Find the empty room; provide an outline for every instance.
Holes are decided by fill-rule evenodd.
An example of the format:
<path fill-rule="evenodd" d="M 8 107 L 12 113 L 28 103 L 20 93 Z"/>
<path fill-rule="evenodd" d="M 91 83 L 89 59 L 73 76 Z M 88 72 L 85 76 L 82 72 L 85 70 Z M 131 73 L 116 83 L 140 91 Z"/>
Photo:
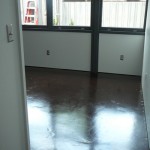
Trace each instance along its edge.
<path fill-rule="evenodd" d="M 0 150 L 149 150 L 150 134 L 150 28 L 150 3 L 146 0 L 17 0 L 6 0 L 1 2 L 0 9 L 1 22 L 0 27 L 0 98 Z"/>

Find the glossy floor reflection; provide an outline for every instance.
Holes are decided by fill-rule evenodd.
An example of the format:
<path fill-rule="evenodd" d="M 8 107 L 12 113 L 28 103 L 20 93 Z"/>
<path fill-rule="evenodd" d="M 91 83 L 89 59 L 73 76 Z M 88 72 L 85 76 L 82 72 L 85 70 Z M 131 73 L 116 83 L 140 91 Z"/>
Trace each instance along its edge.
<path fill-rule="evenodd" d="M 91 78 L 89 73 L 85 72 L 67 71 L 62 70 L 46 69 L 30 67 L 26 68 L 27 88 L 28 111 L 29 119 L 30 138 L 31 144 L 31 150 L 148 150 L 148 144 L 144 113 L 143 102 L 140 92 L 140 78 L 132 76 L 126 76 L 107 74 L 99 74 L 98 78 Z"/>

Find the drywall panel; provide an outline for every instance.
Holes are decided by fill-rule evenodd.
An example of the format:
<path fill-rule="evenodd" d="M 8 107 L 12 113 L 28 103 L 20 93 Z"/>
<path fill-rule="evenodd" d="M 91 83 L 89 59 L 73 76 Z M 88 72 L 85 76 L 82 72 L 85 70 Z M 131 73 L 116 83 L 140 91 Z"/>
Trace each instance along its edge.
<path fill-rule="evenodd" d="M 18 15 L 18 1 L 14 0 L 3 0 L 2 2 L 1 0 L 0 11 L 0 19 L 1 17 L 0 26 L 0 150 L 29 150 L 28 147 L 27 121 L 25 93 L 25 85 L 23 57 L 23 52 L 21 38 L 20 40 L 22 30 Z M 13 37 L 14 41 L 9 43 L 7 42 L 6 25 L 7 24 L 12 24 L 13 26 Z"/>
<path fill-rule="evenodd" d="M 98 70 L 99 72 L 114 73 L 120 74 L 135 75 L 141 75 L 142 71 L 142 63 L 144 44 L 144 36 L 142 35 L 131 35 L 111 34 L 100 34 L 99 41 L 99 66 Z M 124 60 L 120 60 L 120 55 L 124 55 Z"/>
<path fill-rule="evenodd" d="M 142 82 L 143 94 L 145 107 L 146 119 L 148 132 L 149 144 L 150 142 L 150 20 L 148 19 L 147 20 L 146 30 L 145 41 L 144 54 L 143 65 Z M 150 17 L 150 2 L 148 5 L 148 14 L 147 18 L 148 18 Z"/>
<path fill-rule="evenodd" d="M 68 32 L 70 33 L 62 32 L 51 32 L 31 31 L 25 31 L 23 32 L 24 42 L 25 60 L 25 64 L 28 66 L 46 67 L 53 68 L 68 69 L 79 70 L 88 71 L 90 70 L 91 50 L 91 34 L 89 33 L 80 33 Z M 47 55 L 47 50 L 49 50 L 51 55 Z"/>

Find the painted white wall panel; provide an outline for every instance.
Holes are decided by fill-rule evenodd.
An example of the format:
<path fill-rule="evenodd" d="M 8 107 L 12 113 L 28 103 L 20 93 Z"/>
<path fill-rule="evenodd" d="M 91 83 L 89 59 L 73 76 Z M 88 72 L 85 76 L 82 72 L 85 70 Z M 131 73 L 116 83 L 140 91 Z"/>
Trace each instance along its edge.
<path fill-rule="evenodd" d="M 88 71 L 90 70 L 91 52 L 91 34 L 89 33 L 77 33 L 55 32 L 51 32 L 31 31 L 25 31 L 23 32 L 24 38 L 25 60 L 26 65 L 29 66 L 47 67 L 52 68 L 68 69 L 79 70 Z M 50 50 L 50 54 L 48 57 L 46 54 L 46 50 Z"/>
<path fill-rule="evenodd" d="M 77 70 L 90 71 L 91 51 L 91 33 L 80 33 L 52 32 L 30 31 L 23 31 L 24 38 L 25 60 L 26 65 L 28 66 L 47 67 L 51 68 L 70 69 Z M 144 35 L 131 35 L 109 34 L 100 34 L 99 45 L 99 65 L 98 72 L 114 73 L 132 75 L 141 75 L 142 71 L 143 52 L 144 46 Z M 124 55 L 125 59 L 122 62 L 120 59 L 120 55 Z M 50 50 L 50 54 L 48 57 L 46 54 L 46 50 Z"/>
<path fill-rule="evenodd" d="M 144 48 L 144 36 L 142 35 L 131 35 L 111 34 L 100 34 L 99 43 L 99 66 L 98 70 L 99 72 L 114 73 L 120 74 L 135 75 L 141 75 L 142 71 L 143 50 Z M 120 59 L 120 55 L 124 55 L 124 59 L 122 62 Z"/>
<path fill-rule="evenodd" d="M 143 65 L 142 82 L 143 94 L 145 107 L 146 119 L 148 132 L 149 144 L 150 142 L 150 19 L 149 21 L 150 15 L 150 2 L 148 5 L 148 12 L 147 19 L 148 17 L 147 21 L 146 30 L 145 41 L 144 56 Z"/>
<path fill-rule="evenodd" d="M 27 124 L 26 120 L 27 116 L 26 111 L 25 86 L 24 70 L 23 55 L 23 51 L 20 38 L 21 36 L 21 24 L 19 24 L 18 13 L 18 4 L 16 0 L 2 0 L 0 6 L 0 19 L 1 17 L 0 24 L 0 150 L 28 150 L 28 145 Z M 10 43 L 7 42 L 6 25 L 7 24 L 12 24 L 13 26 L 13 35 L 14 41 Z"/>

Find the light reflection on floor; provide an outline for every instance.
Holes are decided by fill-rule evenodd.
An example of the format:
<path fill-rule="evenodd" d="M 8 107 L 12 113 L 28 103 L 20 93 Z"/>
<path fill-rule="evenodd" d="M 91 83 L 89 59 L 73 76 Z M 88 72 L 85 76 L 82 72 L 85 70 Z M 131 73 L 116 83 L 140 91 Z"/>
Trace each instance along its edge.
<path fill-rule="evenodd" d="M 148 145 L 146 129 L 143 111 L 143 106 L 139 100 L 140 82 L 139 78 L 113 75 L 101 75 L 98 79 L 90 78 L 87 73 L 60 71 L 48 71 L 44 69 L 35 70 L 31 69 L 28 73 L 27 80 L 27 95 L 29 123 L 31 150 L 148 150 Z"/>
<path fill-rule="evenodd" d="M 101 150 L 103 145 L 106 149 L 106 145 L 108 149 L 114 148 L 114 150 L 118 150 L 122 149 L 129 150 L 132 146 L 132 142 L 134 130 L 134 125 L 136 122 L 135 114 L 133 112 L 129 112 L 129 110 L 125 111 L 121 111 L 116 109 L 106 108 L 102 108 L 104 109 L 99 109 L 97 110 L 97 114 L 95 118 L 95 122 L 96 130 L 98 134 L 96 135 L 97 137 L 97 141 L 101 146 Z"/>
<path fill-rule="evenodd" d="M 56 135 L 56 149 L 60 149 L 65 150 L 66 148 L 71 150 L 81 148 L 79 149 L 85 150 L 89 150 L 89 143 L 86 142 L 89 142 L 87 138 L 88 138 L 88 131 L 87 127 L 88 123 L 86 112 L 86 107 L 82 107 L 79 109 L 70 111 L 69 109 L 64 107 L 63 109 L 64 110 L 60 109 L 61 106 L 58 108 L 56 108 L 55 121 L 56 127 L 55 125 Z M 61 110 L 63 110 L 62 111 L 58 111 Z M 63 144 L 63 148 L 62 146 Z"/>
<path fill-rule="evenodd" d="M 55 107 L 55 111 L 52 111 L 50 104 L 43 100 L 39 100 L 33 97 L 28 97 L 28 108 L 29 120 L 30 134 L 30 138 L 32 145 L 31 150 L 65 150 L 66 148 L 70 150 L 76 150 L 80 149 L 85 150 L 90 150 L 91 147 L 93 147 L 93 150 L 104 150 L 108 149 L 115 150 L 132 150 L 133 141 L 135 129 L 136 119 L 136 115 L 133 111 L 118 107 L 114 108 L 102 107 L 102 106 L 95 108 L 93 123 L 93 127 L 88 127 L 89 123 L 87 123 L 93 120 L 88 116 L 87 111 L 87 107 L 85 106 L 77 109 L 71 110 L 69 108 L 62 106 L 64 105 Z M 94 135 L 93 139 L 90 139 L 90 132 L 91 128 L 94 128 Z M 95 144 L 94 148 L 92 145 Z M 44 149 L 43 147 L 44 144 Z"/>
<path fill-rule="evenodd" d="M 53 150 L 54 149 L 54 145 L 53 138 L 54 134 L 52 128 L 52 120 L 50 112 L 50 108 L 49 104 L 43 101 L 36 99 L 36 101 L 29 101 L 35 99 L 32 97 L 28 97 L 28 112 L 29 128 L 30 136 L 31 150 L 49 150 Z M 44 149 L 43 149 L 43 145 L 44 145 Z"/>
<path fill-rule="evenodd" d="M 83 107 L 77 110 L 71 111 L 67 108 L 60 106 L 59 108 L 55 107 L 55 112 L 51 113 L 50 105 L 45 101 L 41 99 L 37 99 L 33 97 L 28 97 L 28 106 L 29 122 L 30 140 L 32 144 L 31 146 L 31 150 L 65 150 L 66 148 L 70 150 L 74 150 L 79 148 L 83 150 L 89 150 L 89 146 L 92 142 L 88 140 L 88 129 L 87 125 L 88 125 L 87 120 L 88 118 L 86 112 L 86 107 Z M 43 147 L 44 144 L 44 149 Z"/>

